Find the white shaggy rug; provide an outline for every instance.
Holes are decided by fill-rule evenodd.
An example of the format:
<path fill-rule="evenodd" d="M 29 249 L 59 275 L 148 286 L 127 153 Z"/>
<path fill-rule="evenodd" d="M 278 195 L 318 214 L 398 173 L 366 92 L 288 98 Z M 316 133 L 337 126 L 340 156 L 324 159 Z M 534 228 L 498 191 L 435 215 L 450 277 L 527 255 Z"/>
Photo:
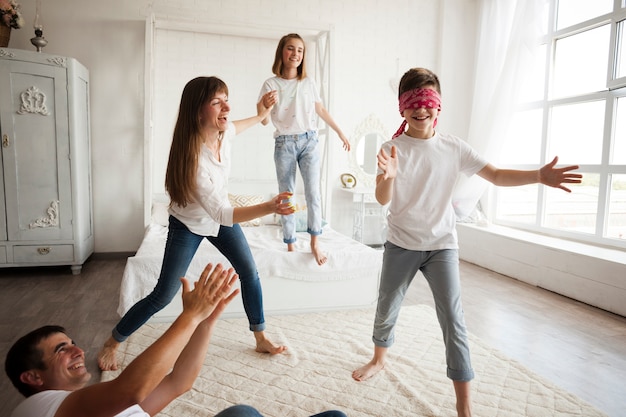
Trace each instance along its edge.
<path fill-rule="evenodd" d="M 440 416 L 456 416 L 453 386 L 445 374 L 444 348 L 434 310 L 424 305 L 403 307 L 396 329 L 396 342 L 389 350 L 387 367 L 368 381 L 356 382 L 350 377 L 353 370 L 370 360 L 373 350 L 371 338 L 374 309 L 350 310 L 266 317 L 268 337 L 289 347 L 286 354 L 270 356 L 254 352 L 254 340 L 245 318 L 219 320 L 204 367 L 192 390 L 170 405 L 159 415 L 172 417 L 211 416 L 233 404 L 243 403 L 255 406 L 265 417 L 304 417 L 329 409 L 342 409 L 349 417 Z M 470 335 L 472 362 L 476 375 L 472 385 L 474 416 L 582 416 L 589 417 L 605 415 L 580 399 L 556 386 Z M 168 323 L 145 324 L 122 346 L 118 355 L 122 368 L 164 331 Z M 102 381 L 109 380 L 119 375 L 118 372 L 103 372 Z"/>

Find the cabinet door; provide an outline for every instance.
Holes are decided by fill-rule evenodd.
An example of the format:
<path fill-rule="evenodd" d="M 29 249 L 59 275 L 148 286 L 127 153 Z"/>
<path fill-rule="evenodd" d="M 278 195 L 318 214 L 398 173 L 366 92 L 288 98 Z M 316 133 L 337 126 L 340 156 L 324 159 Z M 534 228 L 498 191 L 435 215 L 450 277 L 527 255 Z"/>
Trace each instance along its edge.
<path fill-rule="evenodd" d="M 62 67 L 13 61 L 2 61 L 0 65 L 0 75 L 2 95 L 0 99 L 0 120 L 3 138 L 2 147 L 2 160 L 4 179 L 7 238 L 13 241 L 72 239 L 72 212 L 70 175 L 67 88 L 66 69 Z"/>

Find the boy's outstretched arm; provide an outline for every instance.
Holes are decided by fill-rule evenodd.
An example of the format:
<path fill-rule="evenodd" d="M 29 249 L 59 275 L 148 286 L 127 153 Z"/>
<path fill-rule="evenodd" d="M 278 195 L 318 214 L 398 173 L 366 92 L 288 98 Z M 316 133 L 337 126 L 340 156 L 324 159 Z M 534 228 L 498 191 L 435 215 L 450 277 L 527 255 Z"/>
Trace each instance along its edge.
<path fill-rule="evenodd" d="M 579 165 L 573 165 L 560 168 L 554 168 L 558 161 L 558 157 L 555 157 L 552 161 L 541 168 L 537 170 L 522 170 L 500 169 L 488 164 L 476 174 L 498 186 L 516 186 L 529 184 L 540 183 L 552 187 L 561 189 L 567 192 L 571 192 L 571 190 L 562 184 L 568 184 L 581 183 L 582 174 L 570 172 L 577 169 Z"/>

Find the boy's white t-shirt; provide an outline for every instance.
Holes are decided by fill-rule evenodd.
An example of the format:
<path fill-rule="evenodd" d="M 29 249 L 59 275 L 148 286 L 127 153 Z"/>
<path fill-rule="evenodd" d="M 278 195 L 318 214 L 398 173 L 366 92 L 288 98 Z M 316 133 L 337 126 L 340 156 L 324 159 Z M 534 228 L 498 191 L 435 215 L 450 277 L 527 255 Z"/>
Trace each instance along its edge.
<path fill-rule="evenodd" d="M 410 137 L 405 134 L 384 143 L 381 148 L 389 155 L 392 144 L 397 149 L 398 172 L 394 182 L 388 217 L 388 231 L 387 240 L 396 245 L 409 250 L 425 251 L 445 249 L 458 249 L 458 245 L 455 225 L 456 217 L 452 204 L 452 195 L 459 173 L 463 173 L 470 177 L 487 165 L 487 161 L 464 141 L 457 137 L 437 132 L 432 138 L 424 140 Z M 383 174 L 382 170 L 378 169 L 377 175 Z"/>
<path fill-rule="evenodd" d="M 229 123 L 228 127 L 223 136 L 220 151 L 220 162 L 216 159 L 208 148 L 204 144 L 198 158 L 197 187 L 194 197 L 195 201 L 184 207 L 173 204 L 169 209 L 169 213 L 183 223 L 193 233 L 204 236 L 218 236 L 220 225 L 233 226 L 233 208 L 229 202 L 227 186 L 231 164 L 231 140 L 236 135 L 236 130 L 233 124 Z"/>
<path fill-rule="evenodd" d="M 54 417 L 61 404 L 72 391 L 54 390 L 47 390 L 33 395 L 27 398 L 21 403 L 16 408 L 11 415 L 11 417 L 30 417 L 34 416 L 41 417 Z M 135 405 L 114 416 L 117 417 L 150 417 L 139 405 Z"/>
<path fill-rule="evenodd" d="M 265 81 L 261 89 L 259 96 L 259 101 L 265 93 L 276 89 L 278 96 L 278 101 L 273 107 L 270 113 L 272 122 L 276 129 L 274 133 L 274 138 L 281 135 L 299 134 L 318 129 L 318 120 L 315 105 L 318 102 L 322 102 L 314 80 L 307 77 L 301 80 L 295 79 L 285 79 L 275 76 Z"/>

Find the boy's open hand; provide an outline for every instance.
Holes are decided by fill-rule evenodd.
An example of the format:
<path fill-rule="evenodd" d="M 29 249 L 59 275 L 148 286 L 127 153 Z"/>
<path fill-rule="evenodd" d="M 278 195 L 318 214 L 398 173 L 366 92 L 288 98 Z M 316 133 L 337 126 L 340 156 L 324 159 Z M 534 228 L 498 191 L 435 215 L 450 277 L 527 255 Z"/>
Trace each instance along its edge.
<path fill-rule="evenodd" d="M 572 191 L 561 184 L 566 183 L 581 183 L 582 178 L 582 174 L 568 172 L 579 168 L 579 166 L 575 165 L 559 168 L 554 168 L 558 161 L 558 156 L 554 156 L 556 157 L 549 163 L 539 169 L 539 182 L 545 185 L 561 189 L 567 192 L 571 192 Z"/>
<path fill-rule="evenodd" d="M 390 155 L 388 155 L 382 148 L 377 156 L 378 163 L 378 167 L 384 172 L 383 177 L 384 180 L 391 179 L 395 178 L 397 174 L 398 163 L 397 156 L 397 151 L 395 146 L 391 146 Z"/>

